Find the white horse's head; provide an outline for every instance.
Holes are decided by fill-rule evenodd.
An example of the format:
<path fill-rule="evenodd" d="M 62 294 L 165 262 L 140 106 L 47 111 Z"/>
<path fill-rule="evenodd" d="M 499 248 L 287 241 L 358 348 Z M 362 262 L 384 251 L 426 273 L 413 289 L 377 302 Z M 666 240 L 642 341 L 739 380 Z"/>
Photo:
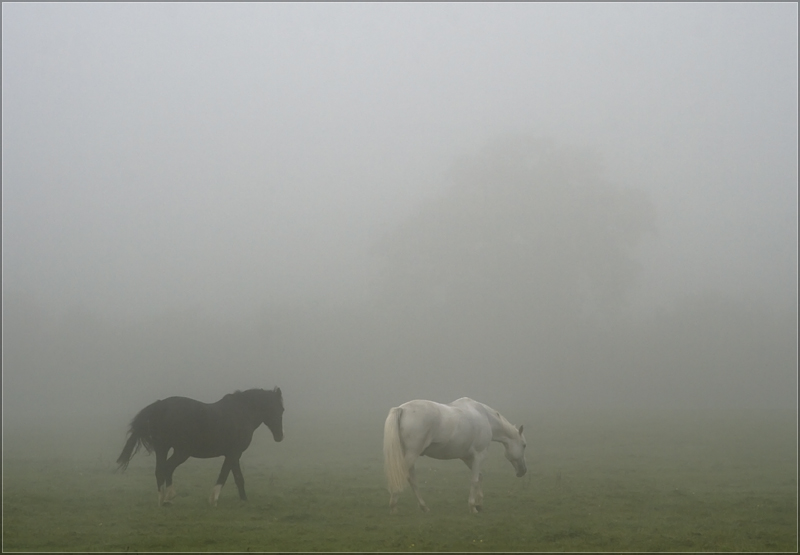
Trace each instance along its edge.
<path fill-rule="evenodd" d="M 517 477 L 523 477 L 527 471 L 524 453 L 527 444 L 523 434 L 523 427 L 521 424 L 517 429 L 517 434 L 512 434 L 505 443 L 505 457 L 513 464 Z"/>

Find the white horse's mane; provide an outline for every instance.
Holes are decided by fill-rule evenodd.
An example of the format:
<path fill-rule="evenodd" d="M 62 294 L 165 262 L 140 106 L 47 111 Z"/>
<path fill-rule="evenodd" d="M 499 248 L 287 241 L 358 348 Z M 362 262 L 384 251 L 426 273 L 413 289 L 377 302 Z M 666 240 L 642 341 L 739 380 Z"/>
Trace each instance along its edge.
<path fill-rule="evenodd" d="M 500 412 L 485 404 L 478 401 L 473 401 L 473 402 L 480 405 L 484 408 L 492 426 L 493 431 L 493 435 L 495 435 L 495 422 L 499 423 L 500 427 L 505 435 L 510 438 L 518 433 L 518 429 L 505 418 Z"/>

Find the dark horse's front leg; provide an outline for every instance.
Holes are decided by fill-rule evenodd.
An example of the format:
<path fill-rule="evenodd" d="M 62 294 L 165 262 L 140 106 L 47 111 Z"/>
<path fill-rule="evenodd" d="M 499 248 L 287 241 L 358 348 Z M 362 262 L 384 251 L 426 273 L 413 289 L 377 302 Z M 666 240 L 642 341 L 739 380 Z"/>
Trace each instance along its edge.
<path fill-rule="evenodd" d="M 238 454 L 226 456 L 216 484 L 209 500 L 210 504 L 216 506 L 222 488 L 227 480 L 228 474 L 232 471 L 234 475 L 234 479 L 241 499 L 246 500 L 244 488 L 244 481 L 240 466 L 239 459 L 242 454 Z"/>

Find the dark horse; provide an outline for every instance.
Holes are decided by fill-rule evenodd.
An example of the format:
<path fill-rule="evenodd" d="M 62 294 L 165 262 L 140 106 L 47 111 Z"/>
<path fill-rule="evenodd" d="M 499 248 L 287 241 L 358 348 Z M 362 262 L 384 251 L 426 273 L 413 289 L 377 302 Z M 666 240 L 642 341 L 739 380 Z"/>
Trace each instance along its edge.
<path fill-rule="evenodd" d="M 225 457 L 218 479 L 209 500 L 212 505 L 216 505 L 221 489 L 231 471 L 241 499 L 246 500 L 243 477 L 239 461 L 242 454 L 250 445 L 254 431 L 263 423 L 270 429 L 276 442 L 283 440 L 282 418 L 284 410 L 281 390 L 277 386 L 274 390 L 253 389 L 227 394 L 219 401 L 209 404 L 185 397 L 172 397 L 155 402 L 141 410 L 131 422 L 127 443 L 117 461 L 120 469 L 125 470 L 136 451 L 143 445 L 148 452 L 156 451 L 156 467 L 155 472 L 159 496 L 159 505 L 170 502 L 176 495 L 173 483 L 173 471 L 190 457 L 203 458 Z M 166 458 L 171 447 L 172 455 Z"/>

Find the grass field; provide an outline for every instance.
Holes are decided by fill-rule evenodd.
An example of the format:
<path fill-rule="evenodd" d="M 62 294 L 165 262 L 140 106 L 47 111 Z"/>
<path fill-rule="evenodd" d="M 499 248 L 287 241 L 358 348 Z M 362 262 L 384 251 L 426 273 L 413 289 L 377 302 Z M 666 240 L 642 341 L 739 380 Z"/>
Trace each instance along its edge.
<path fill-rule="evenodd" d="M 468 471 L 463 462 L 420 459 L 417 466 L 423 495 L 432 511 L 421 513 L 410 489 L 401 496 L 398 515 L 389 515 L 381 452 L 384 413 L 299 418 L 287 411 L 284 422 L 286 439 L 277 445 L 266 428 L 259 429 L 242 462 L 249 502 L 240 502 L 231 477 L 215 509 L 206 502 L 223 460 L 190 460 L 176 470 L 177 498 L 172 506 L 157 507 L 153 456 L 138 453 L 126 473 L 113 473 L 114 462 L 124 442 L 124 428 L 74 432 L 72 437 L 40 430 L 24 440 L 20 431 L 5 431 L 3 462 L 3 551 L 672 551 L 797 551 L 797 413 L 625 413 L 621 412 L 506 414 L 513 423 L 526 425 L 528 474 L 518 480 L 499 445 L 493 445 L 484 473 L 484 512 L 474 516 L 467 511 Z"/>

